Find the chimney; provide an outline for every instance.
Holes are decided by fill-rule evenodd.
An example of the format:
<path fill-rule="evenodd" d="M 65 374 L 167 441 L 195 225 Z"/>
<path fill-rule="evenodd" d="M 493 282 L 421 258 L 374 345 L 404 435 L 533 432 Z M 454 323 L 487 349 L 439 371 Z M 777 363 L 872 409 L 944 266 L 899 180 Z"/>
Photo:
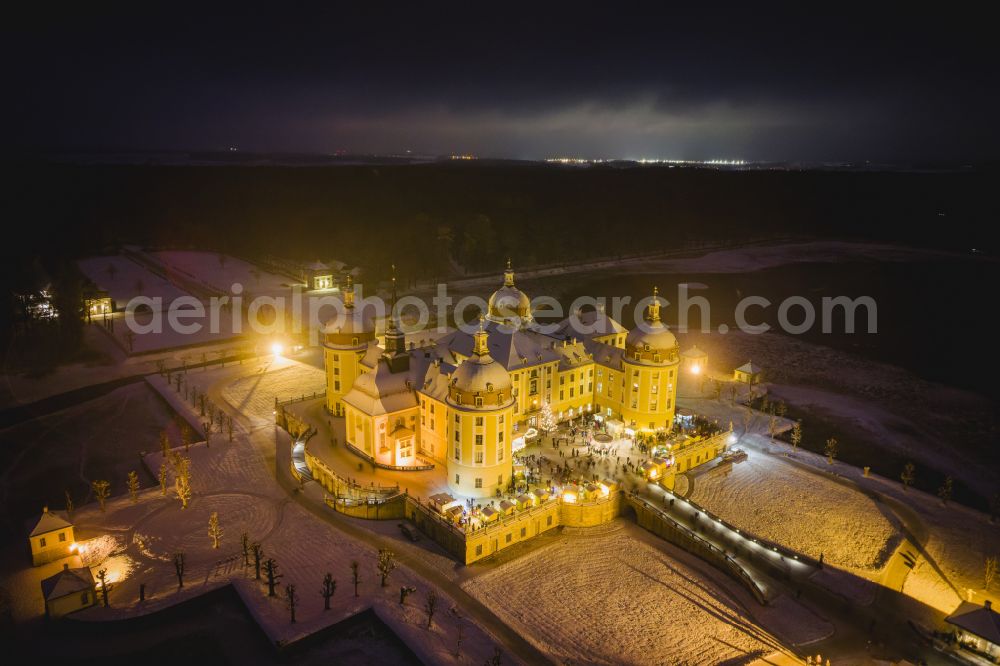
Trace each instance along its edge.
<path fill-rule="evenodd" d="M 991 600 L 988 599 L 984 601 L 984 608 L 988 610 L 992 610 L 992 604 Z"/>
<path fill-rule="evenodd" d="M 63 571 L 68 571 L 69 567 L 68 563 L 63 563 Z"/>
<path fill-rule="evenodd" d="M 47 505 L 44 505 L 43 508 L 43 512 L 42 510 L 43 515 L 48 513 L 49 511 L 49 509 Z"/>

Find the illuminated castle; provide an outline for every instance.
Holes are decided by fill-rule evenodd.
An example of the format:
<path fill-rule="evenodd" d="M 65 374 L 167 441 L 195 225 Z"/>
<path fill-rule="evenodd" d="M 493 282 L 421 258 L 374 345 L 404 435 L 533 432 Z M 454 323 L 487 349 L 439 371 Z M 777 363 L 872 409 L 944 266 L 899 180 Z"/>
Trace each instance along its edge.
<path fill-rule="evenodd" d="M 673 424 L 679 356 L 676 338 L 660 320 L 655 290 L 644 324 L 630 332 L 600 309 L 565 319 L 550 333 L 543 333 L 533 320 L 530 298 L 515 286 L 513 271 L 508 263 L 503 285 L 490 296 L 487 314 L 473 334 L 454 330 L 430 344 L 408 347 L 395 314 L 388 318 L 384 349 L 377 345 L 374 322 L 355 308 L 353 288 L 349 282 L 345 295 L 346 318 L 328 325 L 324 332 L 324 351 L 327 380 L 327 409 L 336 416 L 345 416 L 346 441 L 356 452 L 382 467 L 416 468 L 424 464 L 421 457 L 446 466 L 450 489 L 463 496 L 492 497 L 509 482 L 512 472 L 512 454 L 528 429 L 537 425 L 545 404 L 560 421 L 591 413 L 613 427 L 640 432 L 669 430 Z"/>

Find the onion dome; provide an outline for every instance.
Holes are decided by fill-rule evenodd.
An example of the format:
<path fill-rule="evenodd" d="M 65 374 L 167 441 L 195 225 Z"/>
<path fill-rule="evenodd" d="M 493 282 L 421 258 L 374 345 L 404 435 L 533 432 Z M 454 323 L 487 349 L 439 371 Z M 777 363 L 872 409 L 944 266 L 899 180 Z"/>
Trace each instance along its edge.
<path fill-rule="evenodd" d="M 660 319 L 659 313 L 660 307 L 657 297 L 658 289 L 654 287 L 653 299 L 647 309 L 647 315 L 645 320 L 637 323 L 636 327 L 629 332 L 625 341 L 625 359 L 631 361 L 640 361 L 646 363 L 657 363 L 668 364 L 678 361 L 678 344 L 674 335 Z"/>
<path fill-rule="evenodd" d="M 354 302 L 355 296 L 352 276 L 348 275 L 346 288 L 343 295 L 344 301 L 343 311 L 338 311 L 324 326 L 323 330 L 325 342 L 328 346 L 345 348 L 364 347 L 371 341 L 375 339 L 375 326 L 371 317 L 361 309 L 356 308 Z"/>
<path fill-rule="evenodd" d="M 484 328 L 481 317 L 479 330 L 474 334 L 474 345 L 472 355 L 461 363 L 452 374 L 448 389 L 449 402 L 455 405 L 472 408 L 493 409 L 506 406 L 513 400 L 512 382 L 508 371 L 490 356 L 487 345 L 488 334 Z"/>
<path fill-rule="evenodd" d="M 497 323 L 512 323 L 518 325 L 524 325 L 531 322 L 532 318 L 530 298 L 514 285 L 514 273 L 511 267 L 511 263 L 508 258 L 507 267 L 504 274 L 504 285 L 495 291 L 489 298 L 487 319 Z"/>

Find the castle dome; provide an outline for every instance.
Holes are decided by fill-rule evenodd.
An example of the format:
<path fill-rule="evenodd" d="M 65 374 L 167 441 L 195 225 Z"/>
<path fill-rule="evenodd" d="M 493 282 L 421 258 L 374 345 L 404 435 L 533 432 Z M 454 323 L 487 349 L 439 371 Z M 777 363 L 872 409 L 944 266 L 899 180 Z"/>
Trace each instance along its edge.
<path fill-rule="evenodd" d="M 461 363 L 452 374 L 449 384 L 449 401 L 456 405 L 488 409 L 505 406 L 513 399 L 511 378 L 507 370 L 490 356 L 487 347 L 487 333 L 481 325 L 480 330 L 475 333 L 475 343 L 472 355 Z"/>
<path fill-rule="evenodd" d="M 487 319 L 497 323 L 515 323 L 523 325 L 531 322 L 532 318 L 530 298 L 514 285 L 514 273 L 509 259 L 504 275 L 504 284 L 489 297 Z"/>
<path fill-rule="evenodd" d="M 625 341 L 626 359 L 657 363 L 670 363 L 677 360 L 679 346 L 675 336 L 660 319 L 659 314 L 660 305 L 657 300 L 658 289 L 654 288 L 653 300 L 647 309 L 648 314 L 645 321 L 641 322 L 627 334 Z"/>

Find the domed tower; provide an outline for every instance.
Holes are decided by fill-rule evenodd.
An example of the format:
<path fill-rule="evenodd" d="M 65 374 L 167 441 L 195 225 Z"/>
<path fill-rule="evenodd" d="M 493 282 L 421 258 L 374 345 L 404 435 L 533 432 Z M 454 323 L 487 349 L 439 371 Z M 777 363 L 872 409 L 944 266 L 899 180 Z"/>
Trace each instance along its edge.
<path fill-rule="evenodd" d="M 675 411 L 677 374 L 679 359 L 677 339 L 660 319 L 660 305 L 658 301 L 658 290 L 654 287 L 652 303 L 648 306 L 645 320 L 641 322 L 626 336 L 623 364 L 625 386 L 622 396 L 622 420 L 630 427 L 638 431 L 652 431 L 671 428 Z"/>
<path fill-rule="evenodd" d="M 338 312 L 324 327 L 324 361 L 326 372 L 327 400 L 327 409 L 336 416 L 344 416 L 343 396 L 350 391 L 356 379 L 365 370 L 359 366 L 369 344 L 376 340 L 374 322 L 363 311 L 356 308 L 353 280 L 349 274 L 343 298 L 344 302 L 344 313 Z"/>
<path fill-rule="evenodd" d="M 489 298 L 487 319 L 493 322 L 514 326 L 520 328 L 532 322 L 531 304 L 529 297 L 514 285 L 514 273 L 512 269 L 510 260 L 508 259 L 504 277 L 504 285 L 494 292 Z"/>
<path fill-rule="evenodd" d="M 487 344 L 488 336 L 481 318 L 479 330 L 475 333 L 472 355 L 458 366 L 452 375 L 448 388 L 448 453 L 447 457 L 448 483 L 451 490 L 465 497 L 493 497 L 509 483 L 512 472 L 512 442 L 513 410 L 515 402 L 510 375 L 504 367 L 490 356 Z"/>

